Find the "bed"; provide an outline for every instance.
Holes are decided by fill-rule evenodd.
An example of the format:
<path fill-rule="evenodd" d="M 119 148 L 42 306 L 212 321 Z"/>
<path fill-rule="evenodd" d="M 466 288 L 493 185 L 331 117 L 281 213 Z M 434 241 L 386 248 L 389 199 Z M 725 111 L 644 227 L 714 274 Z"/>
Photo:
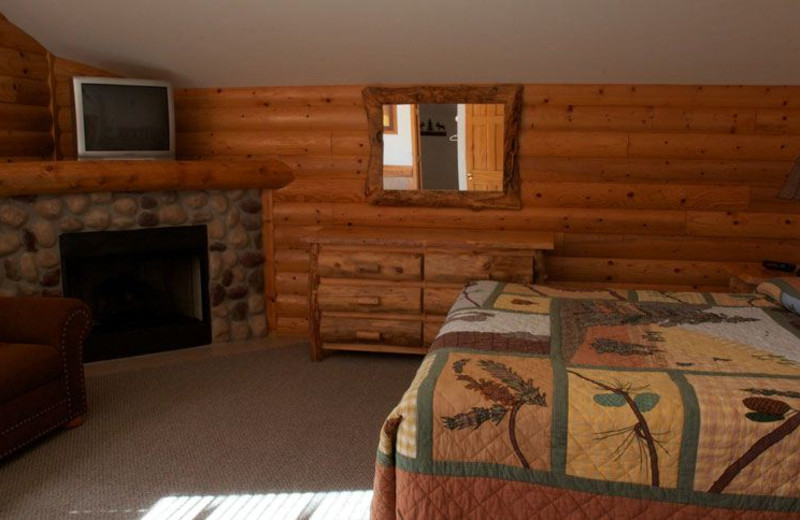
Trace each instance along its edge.
<path fill-rule="evenodd" d="M 372 508 L 372 519 L 455 518 L 650 518 L 800 518 L 800 316 L 792 311 L 793 298 L 781 298 L 781 287 L 771 294 L 744 294 L 613 290 L 573 291 L 537 286 L 482 281 L 469 283 L 459 296 L 403 398 L 387 418 L 380 433 Z"/>

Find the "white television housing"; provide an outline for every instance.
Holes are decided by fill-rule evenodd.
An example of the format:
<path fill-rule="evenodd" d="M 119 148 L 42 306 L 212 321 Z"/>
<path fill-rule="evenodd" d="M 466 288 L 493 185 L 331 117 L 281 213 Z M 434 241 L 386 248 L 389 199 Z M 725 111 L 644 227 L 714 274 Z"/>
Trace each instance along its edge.
<path fill-rule="evenodd" d="M 172 85 L 167 81 L 98 77 L 73 77 L 73 84 L 77 153 L 78 159 L 175 159 L 175 129 Z"/>

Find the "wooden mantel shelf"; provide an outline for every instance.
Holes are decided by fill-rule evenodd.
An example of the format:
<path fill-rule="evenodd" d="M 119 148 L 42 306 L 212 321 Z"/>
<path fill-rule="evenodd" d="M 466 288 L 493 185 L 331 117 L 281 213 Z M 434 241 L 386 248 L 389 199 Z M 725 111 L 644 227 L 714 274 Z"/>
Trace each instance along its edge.
<path fill-rule="evenodd" d="M 399 247 L 472 249 L 490 249 L 494 246 L 501 245 L 503 249 L 528 251 L 537 250 L 554 250 L 555 236 L 552 232 L 500 231 L 466 231 L 455 229 L 426 229 L 350 227 L 323 227 L 311 235 L 304 237 L 304 242 L 333 245 L 353 245 Z"/>
<path fill-rule="evenodd" d="M 193 161 L 171 160 L 100 160 L 96 161 L 43 161 L 0 164 L 0 196 L 116 191 L 198 190 L 203 189 L 244 189 L 248 188 L 275 189 L 285 186 L 294 179 L 292 171 L 286 164 L 278 160 L 256 161 Z"/>

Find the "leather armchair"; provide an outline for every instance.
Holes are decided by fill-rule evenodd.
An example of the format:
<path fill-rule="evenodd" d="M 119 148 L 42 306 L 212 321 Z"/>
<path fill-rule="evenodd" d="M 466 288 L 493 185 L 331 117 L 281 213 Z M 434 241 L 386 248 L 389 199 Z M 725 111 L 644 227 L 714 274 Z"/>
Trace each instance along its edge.
<path fill-rule="evenodd" d="M 0 298 L 0 460 L 61 426 L 80 424 L 87 410 L 83 366 L 83 345 L 92 325 L 90 309 L 77 299 L 33 297 L 28 298 Z"/>

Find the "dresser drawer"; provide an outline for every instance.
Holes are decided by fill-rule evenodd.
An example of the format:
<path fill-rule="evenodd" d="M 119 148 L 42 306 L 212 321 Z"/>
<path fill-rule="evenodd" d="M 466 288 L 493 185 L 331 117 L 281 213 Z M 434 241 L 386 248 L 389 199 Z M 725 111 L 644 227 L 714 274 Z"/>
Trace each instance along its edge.
<path fill-rule="evenodd" d="M 319 255 L 318 264 L 318 271 L 321 277 L 333 277 L 392 280 L 421 280 L 421 255 L 413 253 L 390 253 L 359 251 L 333 250 L 322 249 Z"/>
<path fill-rule="evenodd" d="M 401 287 L 387 286 L 381 287 L 322 284 L 318 291 L 318 306 L 323 311 L 381 312 L 387 312 L 417 314 L 421 312 L 421 301 L 420 288 L 414 287 Z"/>
<path fill-rule="evenodd" d="M 422 346 L 422 322 L 415 321 L 357 318 L 345 318 L 338 316 L 327 316 L 324 312 L 321 317 L 320 336 L 323 342 L 340 343 L 382 344 L 404 346 Z"/>
<path fill-rule="evenodd" d="M 533 277 L 533 256 L 509 256 L 503 255 L 430 253 L 425 256 L 425 280 L 432 282 L 463 282 L 474 280 L 486 279 L 520 283 L 532 283 Z"/>
<path fill-rule="evenodd" d="M 464 288 L 463 284 L 459 284 L 451 287 L 428 287 L 424 289 L 424 304 L 426 314 L 442 315 L 446 315 Z"/>

